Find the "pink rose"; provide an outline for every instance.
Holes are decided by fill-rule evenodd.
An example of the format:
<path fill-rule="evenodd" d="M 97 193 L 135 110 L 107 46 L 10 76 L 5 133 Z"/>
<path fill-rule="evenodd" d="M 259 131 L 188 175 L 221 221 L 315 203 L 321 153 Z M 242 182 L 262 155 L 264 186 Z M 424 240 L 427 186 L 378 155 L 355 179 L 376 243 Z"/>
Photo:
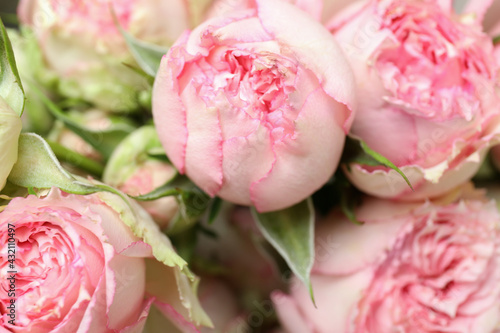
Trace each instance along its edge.
<path fill-rule="evenodd" d="M 438 2 L 432 1 L 371 0 L 357 3 L 337 16 L 328 25 L 348 56 L 358 81 L 359 109 L 352 128 L 352 135 L 361 138 L 373 149 L 388 158 L 407 175 L 416 191 L 412 191 L 395 171 L 380 167 L 372 167 L 360 164 L 352 164 L 347 172 L 349 178 L 360 189 L 372 195 L 389 198 L 418 199 L 438 196 L 471 178 L 477 170 L 488 148 L 498 140 L 498 67 L 493 57 L 493 48 L 491 38 L 482 32 L 480 24 L 466 16 L 455 15 L 451 9 L 451 1 Z"/>
<path fill-rule="evenodd" d="M 368 198 L 358 212 L 358 217 L 367 223 L 362 226 L 355 225 L 336 212 L 317 226 L 316 259 L 311 281 L 315 292 L 317 308 L 310 303 L 308 291 L 300 284 L 294 284 L 290 296 L 274 292 L 273 299 L 282 323 L 288 332 L 343 333 L 434 332 L 491 333 L 499 322 L 500 304 L 500 216 L 494 203 L 472 198 L 449 203 L 400 204 Z"/>
<path fill-rule="evenodd" d="M 78 98 L 94 103 L 98 108 L 108 111 L 131 111 L 138 107 L 138 91 L 144 90 L 147 84 L 142 77 L 123 65 L 123 63 L 134 64 L 134 60 L 128 50 L 125 40 L 115 26 L 110 10 L 112 6 L 122 27 L 135 37 L 151 43 L 168 46 L 180 36 L 182 32 L 190 26 L 187 3 L 182 0 L 170 0 L 166 2 L 151 0 L 88 0 L 83 2 L 74 0 L 20 0 L 18 12 L 21 23 L 33 29 L 46 66 L 59 79 L 57 87 L 59 92 L 67 97 Z"/>
<path fill-rule="evenodd" d="M 343 146 L 346 132 L 350 127 L 355 98 L 353 78 L 348 64 L 333 39 L 321 25 L 295 7 L 280 0 L 258 0 L 255 9 L 237 11 L 229 16 L 213 18 L 180 38 L 163 59 L 153 89 L 153 115 L 160 139 L 169 158 L 181 173 L 186 174 L 200 187 L 211 196 L 215 195 L 238 204 L 253 205 L 261 212 L 276 210 L 295 204 L 310 195 L 327 181 L 336 169 Z"/>
<path fill-rule="evenodd" d="M 1 236 L 0 243 L 2 250 L 1 270 L 2 286 L 0 293 L 0 326 L 11 332 L 141 332 L 145 324 L 151 305 L 169 302 L 174 309 L 172 318 L 184 318 L 178 313 L 185 313 L 185 319 L 199 324 L 204 322 L 203 314 L 191 290 L 175 300 L 180 290 L 191 283 L 181 274 L 182 260 L 175 253 L 169 241 L 144 212 L 133 205 L 129 206 L 114 194 L 100 193 L 84 196 L 67 194 L 53 188 L 46 197 L 41 198 L 31 195 L 26 198 L 14 198 L 0 215 Z M 9 264 L 7 254 L 9 236 L 15 239 L 16 254 L 14 265 L 17 272 L 15 283 L 15 297 L 7 293 Z M 161 292 L 155 293 L 149 274 L 155 275 L 162 271 L 163 280 L 171 277 L 172 283 L 168 286 L 164 286 Z M 15 326 L 8 323 L 12 318 L 7 306 L 15 298 L 16 312 Z M 184 307 L 201 312 L 191 318 Z M 15 228 L 15 235 L 7 235 L 8 228 Z M 181 298 L 188 303 L 180 305 Z"/>

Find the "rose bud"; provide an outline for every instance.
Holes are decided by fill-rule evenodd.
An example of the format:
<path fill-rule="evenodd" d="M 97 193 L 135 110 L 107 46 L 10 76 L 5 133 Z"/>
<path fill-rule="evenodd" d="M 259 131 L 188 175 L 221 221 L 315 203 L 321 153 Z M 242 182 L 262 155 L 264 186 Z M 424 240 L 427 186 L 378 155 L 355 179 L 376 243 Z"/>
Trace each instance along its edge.
<path fill-rule="evenodd" d="M 197 281 L 187 270 L 185 262 L 175 253 L 169 240 L 143 210 L 132 202 L 126 202 L 117 195 L 105 191 L 85 196 L 69 194 L 53 188 L 47 196 L 39 198 L 34 195 L 12 199 L 0 216 L 0 227 L 4 230 L 0 235 L 1 254 L 0 273 L 2 284 L 0 291 L 0 325 L 4 330 L 16 332 L 142 332 L 150 309 L 157 308 L 164 314 L 163 318 L 174 323 L 188 322 L 192 325 L 210 324 L 195 295 Z M 7 260 L 9 237 L 15 238 L 15 294 L 16 316 L 14 326 L 9 321 L 7 306 L 13 297 L 7 293 L 7 277 L 12 268 Z M 15 228 L 14 235 L 8 236 L 7 228 Z M 161 282 L 161 288 L 156 287 Z"/>
<path fill-rule="evenodd" d="M 362 226 L 356 225 L 340 214 L 334 212 L 316 227 L 316 256 L 311 279 L 316 301 L 317 309 L 310 300 L 309 291 L 297 281 L 291 286 L 291 295 L 274 292 L 273 299 L 281 322 L 288 332 L 343 333 L 431 332 L 491 333 L 499 322 L 500 304 L 500 216 L 494 202 L 477 198 L 477 193 L 450 203 L 449 198 L 437 203 L 406 204 L 367 198 L 357 212 L 357 217 L 366 223 Z"/>
<path fill-rule="evenodd" d="M 134 132 L 123 140 L 114 151 L 106 166 L 103 177 L 104 182 L 120 190 L 129 195 L 134 196 L 144 195 L 165 184 L 177 174 L 175 169 L 170 163 L 151 157 L 148 153 L 148 149 L 162 148 L 157 135 L 153 126 L 144 126 Z M 175 197 L 170 196 L 151 201 L 139 201 L 139 204 L 150 214 L 161 229 L 166 228 L 179 209 Z"/>
<path fill-rule="evenodd" d="M 337 166 L 345 139 L 345 133 L 349 130 L 355 102 L 354 83 L 351 70 L 340 49 L 324 27 L 296 7 L 279 0 L 258 0 L 254 8 L 207 20 L 190 33 L 183 34 L 162 60 L 153 90 L 153 116 L 160 139 L 169 158 L 181 174 L 185 174 L 207 193 L 238 204 L 255 206 L 259 212 L 278 210 L 301 201 L 319 188 L 331 177 Z"/>
<path fill-rule="evenodd" d="M 22 126 L 21 118 L 12 109 L 0 95 L 0 191 L 4 187 L 8 176 L 17 160 L 18 152 L 18 141 Z"/>
<path fill-rule="evenodd" d="M 372 149 L 389 159 L 406 174 L 414 188 L 414 193 L 396 171 L 383 167 L 376 167 L 351 162 L 345 169 L 350 180 L 362 191 L 380 197 L 413 200 L 438 196 L 470 179 L 477 171 L 489 147 L 498 142 L 499 107 L 497 65 L 493 57 L 493 47 L 491 38 L 482 32 L 480 24 L 466 16 L 459 16 L 441 2 L 431 1 L 382 1 L 359 2 L 335 17 L 328 25 L 350 60 L 358 82 L 359 110 L 354 121 L 351 134 L 361 139 Z"/>
<path fill-rule="evenodd" d="M 189 27 L 188 7 L 183 0 L 172 0 L 162 3 L 150 0 L 89 0 L 84 2 L 73 0 L 21 0 L 18 9 L 18 15 L 22 24 L 28 26 L 34 30 L 47 69 L 58 77 L 57 88 L 58 92 L 67 97 L 81 99 L 91 102 L 98 108 L 108 111 L 130 111 L 138 108 L 139 92 L 146 89 L 148 85 L 141 75 L 124 66 L 123 63 L 137 66 L 128 50 L 125 40 L 116 27 L 110 9 L 112 7 L 121 26 L 132 35 L 140 40 L 164 46 L 168 46 L 179 37 L 182 32 Z"/>

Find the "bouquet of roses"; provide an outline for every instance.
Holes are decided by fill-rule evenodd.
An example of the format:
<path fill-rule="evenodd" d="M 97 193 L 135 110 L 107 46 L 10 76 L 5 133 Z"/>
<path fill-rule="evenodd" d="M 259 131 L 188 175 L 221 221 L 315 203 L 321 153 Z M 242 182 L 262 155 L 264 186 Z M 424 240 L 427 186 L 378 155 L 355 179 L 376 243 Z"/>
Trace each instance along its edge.
<path fill-rule="evenodd" d="M 14 21 L 10 15 L 8 28 L 0 24 L 0 332 L 98 332 L 236 333 L 248 332 L 331 333 L 500 333 L 500 211 L 500 98 L 500 1 L 363 0 L 20 0 Z"/>

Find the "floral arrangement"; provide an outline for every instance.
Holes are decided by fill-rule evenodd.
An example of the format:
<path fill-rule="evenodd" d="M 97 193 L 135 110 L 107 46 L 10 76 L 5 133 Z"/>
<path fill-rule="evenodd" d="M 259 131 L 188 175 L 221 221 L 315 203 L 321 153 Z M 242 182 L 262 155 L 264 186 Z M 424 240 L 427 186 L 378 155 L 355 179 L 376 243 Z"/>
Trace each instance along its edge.
<path fill-rule="evenodd" d="M 19 0 L 15 23 L 0 27 L 0 332 L 240 333 L 244 332 L 291 333 L 500 333 L 500 115 L 500 1 L 360 0 Z"/>

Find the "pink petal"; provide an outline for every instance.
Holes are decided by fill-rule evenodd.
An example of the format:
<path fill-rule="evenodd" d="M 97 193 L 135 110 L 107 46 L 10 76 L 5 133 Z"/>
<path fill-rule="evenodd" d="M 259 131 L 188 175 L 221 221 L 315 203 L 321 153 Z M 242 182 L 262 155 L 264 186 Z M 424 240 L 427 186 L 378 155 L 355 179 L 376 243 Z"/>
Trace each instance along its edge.
<path fill-rule="evenodd" d="M 120 255 L 116 255 L 109 261 L 106 277 L 106 291 L 108 324 L 110 328 L 119 329 L 131 325 L 138 320 L 141 311 L 145 290 L 146 269 L 144 259 L 140 258 L 131 258 Z"/>
<path fill-rule="evenodd" d="M 235 137 L 224 142 L 223 147 L 223 152 L 224 158 L 223 162 L 224 178 L 224 185 L 218 194 L 222 198 L 226 198 L 232 202 L 244 205 L 252 205 L 249 189 L 251 184 L 263 177 L 268 173 L 271 168 L 274 161 L 274 156 L 271 147 L 271 143 L 269 131 L 264 126 L 260 126 L 255 132 L 246 137 Z"/>
<path fill-rule="evenodd" d="M 219 118 L 219 111 L 215 108 L 207 108 L 205 104 L 199 97 L 193 85 L 187 85 L 181 95 L 186 107 L 191 112 L 187 112 L 187 123 L 188 135 L 185 156 L 186 167 L 185 171 L 193 181 L 210 195 L 213 196 L 218 192 L 222 185 L 223 180 L 222 169 L 222 136 Z"/>
<path fill-rule="evenodd" d="M 143 301 L 142 310 L 138 319 L 135 323 L 127 327 L 122 330 L 120 330 L 120 333 L 139 333 L 143 332 L 146 321 L 148 318 L 149 313 L 151 306 L 154 302 L 154 298 L 150 298 Z"/>
<path fill-rule="evenodd" d="M 106 314 L 107 310 L 106 297 L 106 279 L 103 275 L 100 281 L 95 290 L 91 300 L 87 308 L 78 328 L 78 332 L 87 333 L 94 333 L 107 332 L 107 321 Z"/>
<path fill-rule="evenodd" d="M 295 122 L 295 138 L 274 144 L 273 150 L 276 157 L 276 161 L 271 171 L 263 178 L 253 183 L 250 190 L 252 201 L 258 211 L 263 212 L 277 210 L 290 206 L 299 202 L 310 195 L 316 190 L 326 183 L 333 174 L 338 164 L 344 144 L 345 136 L 337 117 L 344 112 L 346 108 L 332 99 L 320 88 L 310 94 Z"/>
<path fill-rule="evenodd" d="M 453 4 L 453 0 L 437 0 L 438 5 L 447 13 L 451 13 L 452 12 Z M 476 1 L 478 0 L 474 0 L 472 1 Z M 483 1 L 481 0 L 480 0 L 478 1 Z"/>
<path fill-rule="evenodd" d="M 161 62 L 156 78 L 153 89 L 152 109 L 155 125 L 161 142 L 168 156 L 179 172 L 184 173 L 185 169 L 185 152 L 187 141 L 186 115 L 185 108 L 179 96 L 179 87 L 177 81 L 177 76 L 180 75 L 184 67 L 182 49 L 176 46 L 182 44 L 187 40 L 189 34 L 187 31 L 170 50 L 168 56 L 164 56 Z"/>
<path fill-rule="evenodd" d="M 339 212 L 334 212 L 317 226 L 315 246 L 316 260 L 313 269 L 314 274 L 337 275 L 351 274 L 364 268 L 375 264 L 383 257 L 385 252 L 396 240 L 404 225 L 405 219 L 396 217 L 400 213 L 407 213 L 414 207 L 410 204 L 404 204 L 396 205 L 390 202 L 376 199 L 365 200 L 361 211 L 357 211 L 356 216 L 361 221 L 370 221 L 361 226 L 354 224 Z"/>
<path fill-rule="evenodd" d="M 277 313 L 278 318 L 288 333 L 296 333 L 313 332 L 311 324 L 307 322 L 303 315 L 300 311 L 298 305 L 293 298 L 287 295 L 277 291 L 277 292 L 272 293 L 271 297 L 275 306 Z"/>
<path fill-rule="evenodd" d="M 464 10 L 463 9 L 463 13 L 474 13 L 476 16 L 478 22 L 481 23 L 483 20 L 488 10 L 492 5 L 494 1 L 495 0 L 468 0 Z"/>
<path fill-rule="evenodd" d="M 315 333 L 340 333 L 349 332 L 350 325 L 356 313 L 356 306 L 363 295 L 363 291 L 369 286 L 373 275 L 370 269 L 368 269 L 347 277 L 336 277 L 314 276 L 310 279 L 314 290 L 318 290 L 315 294 L 316 308 L 311 302 L 308 289 L 303 284 L 298 281 L 292 286 L 292 294 L 299 306 L 301 313 L 313 323 L 315 323 Z"/>
<path fill-rule="evenodd" d="M 314 72 L 320 81 L 326 93 L 337 101 L 346 105 L 351 112 L 343 109 L 342 114 L 345 120 L 344 129 L 347 133 L 350 127 L 356 107 L 355 81 L 351 68 L 342 51 L 329 32 L 320 24 L 294 6 L 277 0 L 257 0 L 259 16 L 265 29 L 280 43 L 286 48 L 291 50 L 294 56 L 305 66 Z"/>
<path fill-rule="evenodd" d="M 178 328 L 184 333 L 201 333 L 193 324 L 189 322 L 180 314 L 176 311 L 172 305 L 158 301 L 153 304 L 162 312 L 162 314 L 166 317 Z"/>
<path fill-rule="evenodd" d="M 295 6 L 306 12 L 313 17 L 316 21 L 321 21 L 324 4 L 325 2 L 327 3 L 334 2 L 338 2 L 338 0 L 334 1 L 314 0 L 295 0 Z"/>
<path fill-rule="evenodd" d="M 395 108 L 387 107 L 381 107 L 376 109 L 372 108 L 360 108 L 360 112 L 352 128 L 351 132 L 353 136 L 361 138 L 370 148 L 386 157 L 397 166 L 407 165 L 409 161 L 409 157 L 417 154 L 417 143 L 418 137 L 416 131 L 414 119 L 409 115 Z M 397 146 L 393 142 L 398 142 Z"/>
<path fill-rule="evenodd" d="M 213 32 L 214 36 L 218 36 L 217 37 L 219 41 L 227 41 L 233 45 L 236 41 L 240 41 L 246 43 L 269 41 L 273 39 L 262 27 L 257 17 L 250 17 L 248 18 L 242 19 L 221 27 Z"/>

